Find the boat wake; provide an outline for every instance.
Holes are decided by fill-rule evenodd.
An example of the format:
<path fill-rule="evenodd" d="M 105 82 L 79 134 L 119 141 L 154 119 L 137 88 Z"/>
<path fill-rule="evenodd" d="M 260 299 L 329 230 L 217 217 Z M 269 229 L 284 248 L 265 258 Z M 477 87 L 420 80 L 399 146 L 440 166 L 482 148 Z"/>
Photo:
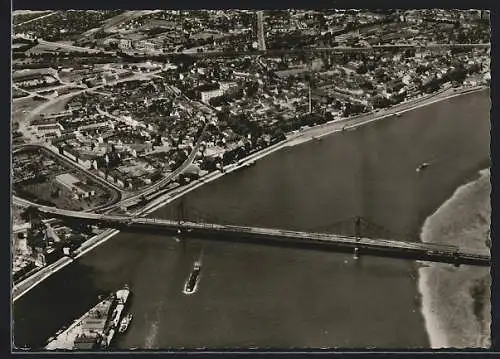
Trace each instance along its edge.
<path fill-rule="evenodd" d="M 147 349 L 157 349 L 156 345 L 157 341 L 158 331 L 159 327 L 158 324 L 158 320 L 156 320 L 152 322 L 145 339 L 145 344 L 144 348 Z"/>

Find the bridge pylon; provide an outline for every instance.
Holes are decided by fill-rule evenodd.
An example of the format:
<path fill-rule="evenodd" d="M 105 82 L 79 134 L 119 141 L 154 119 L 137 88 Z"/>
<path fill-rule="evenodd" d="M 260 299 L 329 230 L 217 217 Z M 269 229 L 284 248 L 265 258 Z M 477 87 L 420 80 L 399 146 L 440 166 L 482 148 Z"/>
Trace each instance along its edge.
<path fill-rule="evenodd" d="M 182 224 L 185 220 L 185 205 L 184 198 L 182 197 L 177 207 L 177 220 L 178 224 L 176 240 L 182 244 L 182 247 L 184 254 L 186 250 L 186 243 L 187 237 L 184 236 L 184 229 Z"/>
<path fill-rule="evenodd" d="M 358 260 L 360 255 L 359 251 L 359 247 L 355 247 L 354 250 L 353 254 L 353 258 L 356 260 Z"/>
<path fill-rule="evenodd" d="M 361 238 L 361 219 L 359 216 L 355 216 L 354 219 L 354 230 L 355 238 L 356 242 L 359 242 Z M 360 254 L 359 253 L 359 248 L 357 245 L 354 249 L 353 257 L 355 260 L 359 259 Z"/>
<path fill-rule="evenodd" d="M 177 211 L 177 220 L 179 228 L 180 230 L 182 222 L 186 221 L 185 220 L 185 207 L 184 198 L 182 197 L 176 209 Z"/>
<path fill-rule="evenodd" d="M 355 216 L 354 219 L 354 233 L 356 241 L 360 242 L 359 241 L 361 238 L 361 217 L 357 216 Z"/>
<path fill-rule="evenodd" d="M 456 267 L 460 267 L 461 262 L 460 259 L 460 255 L 457 249 L 453 254 L 454 262 L 454 266 Z"/>

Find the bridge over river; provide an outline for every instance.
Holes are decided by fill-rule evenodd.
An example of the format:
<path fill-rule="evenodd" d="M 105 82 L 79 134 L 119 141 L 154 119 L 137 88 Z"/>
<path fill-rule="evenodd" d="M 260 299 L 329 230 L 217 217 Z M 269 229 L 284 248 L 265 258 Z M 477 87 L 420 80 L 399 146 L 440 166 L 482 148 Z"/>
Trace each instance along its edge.
<path fill-rule="evenodd" d="M 115 228 L 120 230 L 159 233 L 174 235 L 183 240 L 194 238 L 206 240 L 227 241 L 242 243 L 246 242 L 266 245 L 285 246 L 354 253 L 355 257 L 363 254 L 447 263 L 458 265 L 462 264 L 482 266 L 490 266 L 491 259 L 489 254 L 455 246 L 389 239 L 373 235 L 369 237 L 362 234 L 364 228 L 377 226 L 360 217 L 340 222 L 340 227 L 351 226 L 350 234 L 343 234 L 342 230 L 336 232 L 341 234 L 329 233 L 319 233 L 279 229 L 199 222 L 195 221 L 149 218 L 142 218 L 135 216 L 99 214 L 64 210 L 45 206 L 37 206 L 38 211 L 69 221 L 91 224 L 107 228 Z"/>

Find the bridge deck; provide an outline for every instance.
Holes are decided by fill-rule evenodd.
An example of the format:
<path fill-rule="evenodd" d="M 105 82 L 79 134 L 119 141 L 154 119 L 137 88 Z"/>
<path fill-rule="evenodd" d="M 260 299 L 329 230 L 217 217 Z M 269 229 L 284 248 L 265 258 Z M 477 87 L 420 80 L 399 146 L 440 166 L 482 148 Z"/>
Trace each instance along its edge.
<path fill-rule="evenodd" d="M 311 246 L 317 248 L 351 252 L 356 249 L 362 253 L 377 255 L 448 263 L 490 266 L 490 256 L 480 252 L 467 249 L 461 249 L 455 246 L 428 243 L 399 241 L 380 238 L 373 238 L 346 236 L 324 233 L 314 233 L 277 229 L 203 223 L 185 222 L 179 223 L 173 220 L 124 216 L 116 216 L 59 210 L 50 208 L 50 213 L 58 216 L 75 218 L 95 222 L 103 226 L 134 230 L 146 230 L 174 233 L 181 227 L 186 236 L 193 236 L 217 240 L 229 240 L 235 242 L 243 242 L 248 241 L 261 244 L 282 245 Z"/>
<path fill-rule="evenodd" d="M 354 237 L 323 233 L 314 233 L 275 229 L 188 222 L 179 223 L 172 220 L 126 216 L 117 216 L 65 210 L 41 205 L 37 205 L 38 210 L 59 217 L 75 219 L 92 222 L 102 226 L 123 229 L 149 230 L 176 233 L 180 226 L 187 235 L 218 240 L 227 240 L 240 242 L 249 241 L 264 244 L 270 244 L 304 246 L 312 246 L 316 248 L 344 251 L 352 251 L 357 248 L 360 252 L 376 255 L 449 263 L 489 266 L 491 261 L 490 255 L 467 249 L 462 249 L 455 246 L 416 242 L 407 242 L 378 238 Z M 16 203 L 25 207 L 32 205 L 29 201 L 14 197 Z"/>

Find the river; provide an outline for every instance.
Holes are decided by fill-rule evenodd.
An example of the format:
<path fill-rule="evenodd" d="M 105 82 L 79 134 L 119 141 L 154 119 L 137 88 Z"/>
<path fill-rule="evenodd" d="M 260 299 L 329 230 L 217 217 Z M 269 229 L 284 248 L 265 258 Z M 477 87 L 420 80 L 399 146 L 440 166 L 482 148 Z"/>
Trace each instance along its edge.
<path fill-rule="evenodd" d="M 132 306 L 134 318 L 129 331 L 116 342 L 117 348 L 202 348 L 312 348 L 415 348 L 435 346 L 435 341 L 423 315 L 417 263 L 404 260 L 368 257 L 354 260 L 351 255 L 295 249 L 190 240 L 184 245 L 169 237 L 144 234 L 121 233 L 84 257 L 77 263 L 57 273 L 17 301 L 14 308 L 16 346 L 43 347 L 48 337 L 96 302 L 97 294 L 111 291 L 128 282 L 134 291 Z M 184 213 L 189 218 L 268 227 L 336 232 L 338 223 L 354 216 L 361 216 L 383 229 L 386 236 L 418 239 L 425 220 L 450 197 L 459 186 L 476 179 L 478 171 L 489 166 L 489 92 L 483 91 L 453 98 L 394 117 L 375 122 L 355 130 L 331 135 L 322 139 L 282 150 L 257 162 L 255 166 L 228 175 L 188 194 L 184 200 Z M 198 292 L 188 297 L 182 293 L 184 283 L 202 250 L 203 264 Z M 175 203 L 157 211 L 153 216 L 164 217 L 177 216 L 177 207 Z M 414 170 L 424 161 L 432 164 L 420 174 Z M 469 273 L 475 269 L 463 266 L 459 273 Z"/>

